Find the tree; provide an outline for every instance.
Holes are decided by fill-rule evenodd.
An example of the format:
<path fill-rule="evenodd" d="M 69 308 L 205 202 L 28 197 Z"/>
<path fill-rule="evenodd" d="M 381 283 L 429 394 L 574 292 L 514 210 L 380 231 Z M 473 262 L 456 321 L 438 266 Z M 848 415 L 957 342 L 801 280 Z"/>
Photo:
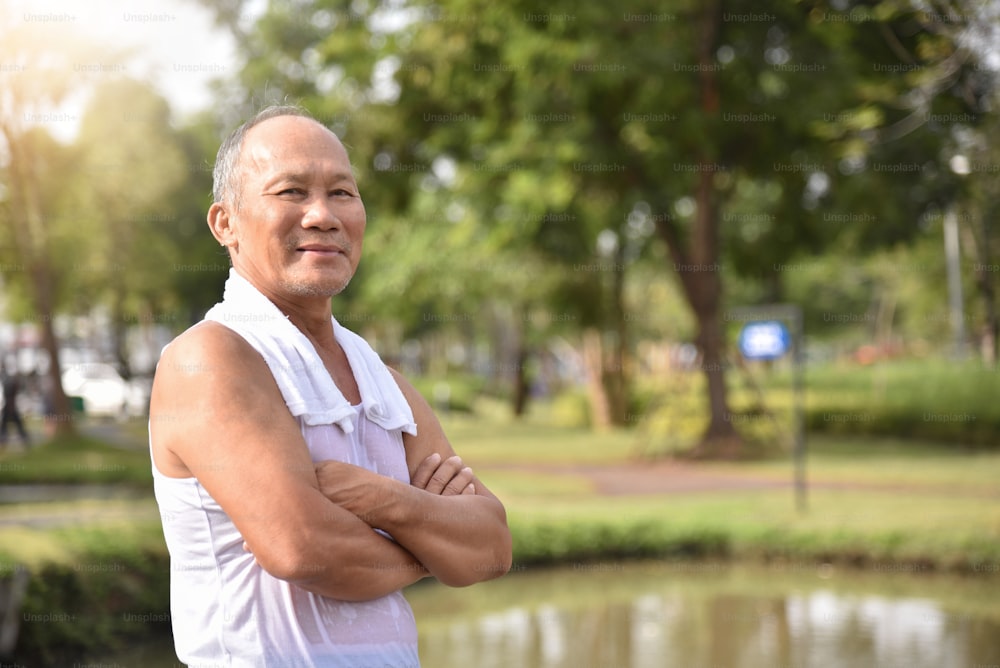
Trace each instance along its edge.
<path fill-rule="evenodd" d="M 176 133 L 175 138 L 182 153 L 187 170 L 186 177 L 164 207 L 157 231 L 176 252 L 170 272 L 162 271 L 160 277 L 169 276 L 169 280 L 161 288 L 161 307 L 172 306 L 169 315 L 161 320 L 167 320 L 178 330 L 200 321 L 205 312 L 219 300 L 230 266 L 228 255 L 215 241 L 207 229 L 206 214 L 212 200 L 212 166 L 220 141 L 215 121 L 210 112 L 206 111 L 188 120 Z"/>
<path fill-rule="evenodd" d="M 60 253 L 61 239 L 53 232 L 67 212 L 66 192 L 59 187 L 67 177 L 70 165 L 68 149 L 54 141 L 43 127 L 68 120 L 59 109 L 62 102 L 81 86 L 81 77 L 74 65 L 88 62 L 95 52 L 90 46 L 62 28 L 25 23 L 13 28 L 8 20 L 0 46 L 0 60 L 6 64 L 0 76 L 0 158 L 7 185 L 0 222 L 7 249 L 17 260 L 5 266 L 19 270 L 4 276 L 7 285 L 22 287 L 31 307 L 31 315 L 40 330 L 42 345 L 49 358 L 48 374 L 53 393 L 53 410 L 62 418 L 56 421 L 58 435 L 72 434 L 74 430 L 69 402 L 62 389 L 60 355 L 54 323 L 60 291 L 64 289 L 67 273 L 59 259 L 69 256 Z M 105 63 L 113 63 L 113 56 L 105 53 Z"/>
<path fill-rule="evenodd" d="M 339 109 L 341 124 L 365 154 L 387 166 L 378 175 L 378 202 L 404 219 L 416 211 L 417 193 L 445 160 L 455 177 L 440 189 L 478 228 L 460 239 L 469 246 L 489 240 L 512 256 L 541 254 L 566 277 L 551 284 L 550 305 L 570 285 L 590 285 L 590 299 L 578 303 L 581 330 L 589 321 L 616 342 L 619 361 L 628 354 L 620 272 L 627 265 L 599 252 L 599 239 L 624 239 L 620 222 L 642 209 L 667 250 L 664 270 L 675 274 L 694 319 L 710 416 L 695 456 L 737 456 L 742 445 L 728 412 L 724 278 L 760 281 L 764 297 L 781 298 L 787 259 L 832 248 L 859 252 L 912 238 L 923 213 L 955 198 L 954 180 L 941 171 L 947 135 L 934 125 L 914 122 L 929 114 L 959 113 L 978 103 L 972 55 L 921 8 L 905 2 L 827 3 L 781 0 L 761 4 L 734 0 L 637 4 L 626 10 L 557 0 L 541 9 L 528 1 L 498 6 L 479 0 L 395 3 L 274 3 L 246 35 L 249 59 L 242 83 L 251 91 L 271 90 Z M 596 300 L 595 283 L 573 269 L 603 260 L 612 268 L 611 290 Z M 614 412 L 622 414 L 626 363 L 620 361 L 608 387 L 619 388 Z M 568 217 L 573 225 L 547 224 L 552 215 Z M 902 169 L 906 164 L 920 164 L 919 175 Z"/>
<path fill-rule="evenodd" d="M 169 105 L 145 84 L 126 79 L 112 79 L 97 87 L 85 111 L 75 144 L 79 153 L 76 196 L 81 225 L 88 223 L 88 244 L 75 260 L 77 286 L 89 288 L 77 292 L 76 310 L 87 313 L 99 304 L 109 306 L 112 341 L 119 369 L 127 379 L 132 375 L 124 337 L 131 325 L 152 321 L 170 288 L 163 268 L 178 265 L 178 250 L 162 230 L 177 223 L 170 207 L 187 177 L 185 158 L 171 125 Z"/>
<path fill-rule="evenodd" d="M 703 23 L 698 72 L 718 72 L 717 78 L 701 77 L 703 119 L 716 138 L 708 154 L 717 157 L 719 173 L 708 179 L 702 171 L 695 199 L 696 220 L 688 235 L 694 247 L 711 248 L 719 234 L 732 276 L 760 280 L 765 301 L 781 301 L 784 282 L 796 279 L 793 258 L 821 252 L 862 256 L 877 248 L 911 240 L 920 235 L 919 220 L 959 196 L 956 180 L 947 169 L 950 130 L 981 109 L 982 87 L 974 55 L 954 31 L 941 31 L 940 20 L 914 2 L 843 3 L 836 10 L 818 2 L 774 2 L 765 6 L 726 2 L 716 28 Z M 673 250 L 680 242 L 668 219 L 659 228 L 680 265 L 685 260 Z M 713 409 L 713 424 L 723 436 L 732 428 L 719 424 L 720 410 Z M 718 451 L 707 437 L 701 450 L 710 455 Z M 710 280 L 687 280 L 714 293 Z M 703 226 L 700 213 L 710 211 L 716 220 Z M 719 40 L 713 49 L 704 49 L 711 35 Z M 954 14 L 959 22 L 969 21 L 972 14 Z M 714 122 L 709 103 L 717 103 Z M 690 299 L 696 314 L 699 299 Z"/>

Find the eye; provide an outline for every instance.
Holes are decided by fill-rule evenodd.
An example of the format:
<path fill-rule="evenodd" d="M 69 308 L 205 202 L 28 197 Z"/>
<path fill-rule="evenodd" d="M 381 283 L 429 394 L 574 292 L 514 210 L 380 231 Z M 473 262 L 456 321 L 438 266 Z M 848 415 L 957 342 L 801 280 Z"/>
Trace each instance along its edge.
<path fill-rule="evenodd" d="M 330 191 L 330 195 L 337 197 L 355 197 L 354 193 L 348 190 L 344 189 L 337 189 Z"/>
<path fill-rule="evenodd" d="M 304 192 L 301 188 L 291 187 L 282 190 L 276 193 L 279 196 L 298 196 L 303 194 Z"/>

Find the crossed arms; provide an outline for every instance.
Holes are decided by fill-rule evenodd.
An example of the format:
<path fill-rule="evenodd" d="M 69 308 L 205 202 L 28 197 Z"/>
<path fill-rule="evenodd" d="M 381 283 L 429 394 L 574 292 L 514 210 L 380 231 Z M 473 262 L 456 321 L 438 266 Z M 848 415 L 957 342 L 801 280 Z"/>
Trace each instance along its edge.
<path fill-rule="evenodd" d="M 503 505 L 456 456 L 429 405 L 401 375 L 394 374 L 413 411 L 419 436 L 403 435 L 411 485 L 335 460 L 313 464 L 296 420 L 285 409 L 284 401 L 263 359 L 238 335 L 217 323 L 205 323 L 186 332 L 165 350 L 158 367 L 150 405 L 150 429 L 154 463 L 163 474 L 174 477 L 195 477 L 230 516 L 259 565 L 270 574 L 318 594 L 344 600 L 366 600 L 382 596 L 431 575 L 450 586 L 463 586 L 502 575 L 511 567 L 511 541 Z M 386 531 L 393 541 L 373 529 Z"/>

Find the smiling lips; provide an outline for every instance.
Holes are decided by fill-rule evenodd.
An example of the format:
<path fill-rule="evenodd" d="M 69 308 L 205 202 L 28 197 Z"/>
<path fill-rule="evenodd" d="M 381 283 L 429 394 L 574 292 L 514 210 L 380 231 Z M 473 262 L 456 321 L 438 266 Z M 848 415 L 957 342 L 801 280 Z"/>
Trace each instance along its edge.
<path fill-rule="evenodd" d="M 316 253 L 322 255 L 327 255 L 331 256 L 339 254 L 343 255 L 347 253 L 340 247 L 335 245 L 315 244 L 307 244 L 296 248 L 297 252 L 305 252 Z"/>

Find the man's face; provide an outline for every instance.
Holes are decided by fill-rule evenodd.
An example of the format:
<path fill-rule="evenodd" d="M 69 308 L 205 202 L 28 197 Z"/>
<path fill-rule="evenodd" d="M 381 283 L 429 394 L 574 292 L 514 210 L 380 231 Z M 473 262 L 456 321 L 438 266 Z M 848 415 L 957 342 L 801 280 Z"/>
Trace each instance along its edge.
<path fill-rule="evenodd" d="M 267 120 L 252 128 L 245 137 L 238 168 L 242 176 L 239 206 L 227 202 L 234 243 L 228 243 L 235 268 L 270 298 L 294 301 L 302 297 L 330 297 L 342 291 L 353 276 L 360 260 L 366 215 L 345 149 L 335 135 L 310 119 L 293 116 L 283 116 Z"/>

